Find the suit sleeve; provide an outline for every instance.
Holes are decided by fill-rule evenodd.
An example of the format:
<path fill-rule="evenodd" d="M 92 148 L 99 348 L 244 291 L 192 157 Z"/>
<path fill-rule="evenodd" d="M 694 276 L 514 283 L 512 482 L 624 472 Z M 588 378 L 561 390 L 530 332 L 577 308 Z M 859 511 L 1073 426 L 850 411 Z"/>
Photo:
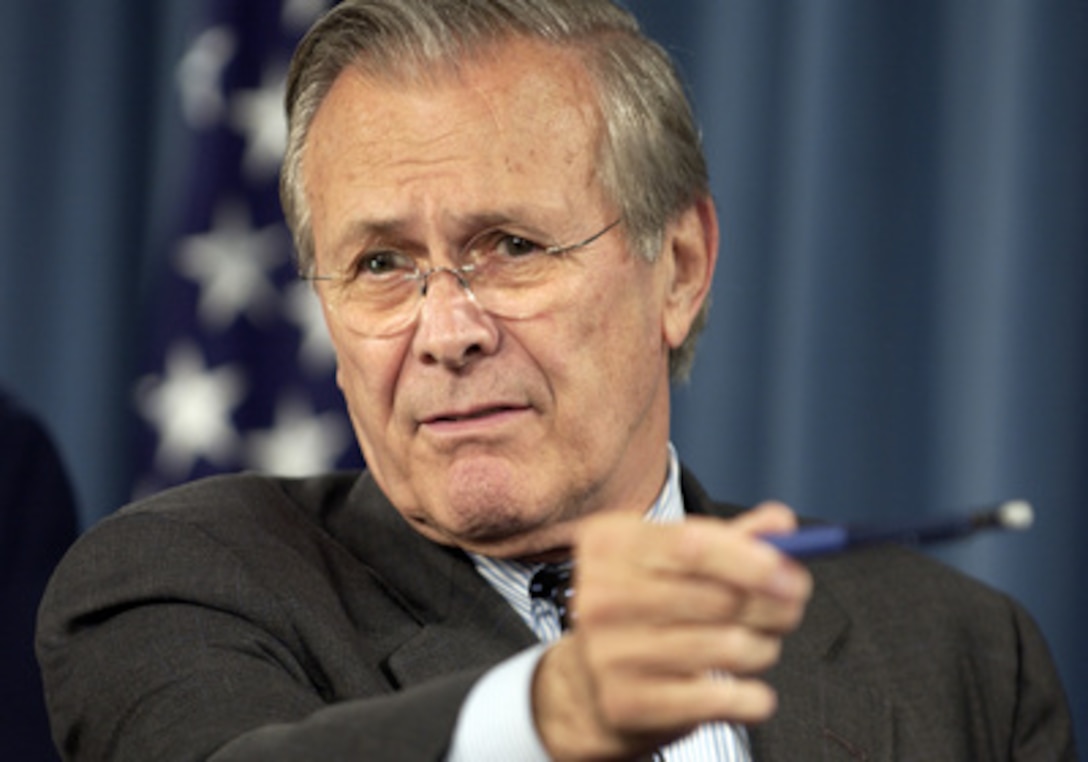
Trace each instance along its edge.
<path fill-rule="evenodd" d="M 462 702 L 482 670 L 468 670 L 402 690 L 391 685 L 379 665 L 354 654 L 320 585 L 298 584 L 320 560 L 303 567 L 285 544 L 245 558 L 200 527 L 148 512 L 109 518 L 75 545 L 53 578 L 42 609 L 38 646 L 56 743 L 70 762 L 280 761 L 442 760 Z M 267 558 L 267 566 L 307 570 L 303 573 L 283 573 L 284 587 L 275 590 L 267 581 L 276 577 L 254 566 L 253 557 Z M 270 542 L 263 536 L 252 539 L 254 545 Z"/>
<path fill-rule="evenodd" d="M 1019 646 L 1020 668 L 1017 678 L 1017 710 L 1013 728 L 1011 758 L 1025 762 L 1046 759 L 1076 761 L 1077 755 L 1074 745 L 1072 722 L 1061 681 L 1047 644 L 1037 625 L 1024 609 L 1011 601 L 1013 620 Z"/>

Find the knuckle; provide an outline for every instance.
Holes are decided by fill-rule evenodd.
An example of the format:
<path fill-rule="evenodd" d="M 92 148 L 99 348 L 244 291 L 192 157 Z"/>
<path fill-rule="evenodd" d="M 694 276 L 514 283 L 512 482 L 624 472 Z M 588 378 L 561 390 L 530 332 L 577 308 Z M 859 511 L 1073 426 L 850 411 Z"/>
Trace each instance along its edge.
<path fill-rule="evenodd" d="M 722 635 L 719 657 L 719 666 L 732 673 L 741 674 L 749 674 L 763 671 L 777 662 L 781 654 L 782 644 L 781 638 L 754 632 L 741 628 L 732 628 Z"/>
<path fill-rule="evenodd" d="M 676 539 L 671 548 L 674 559 L 682 569 L 700 569 L 704 567 L 712 553 L 713 544 L 711 540 L 712 531 L 719 533 L 730 530 L 727 525 L 709 524 L 708 522 L 688 520 L 677 528 Z"/>
<path fill-rule="evenodd" d="M 619 605 L 614 596 L 598 585 L 582 584 L 577 590 L 573 599 L 574 613 L 578 625 L 582 630 L 603 624 L 612 620 Z"/>
<path fill-rule="evenodd" d="M 714 598 L 712 605 L 707 608 L 712 611 L 716 620 L 722 622 L 732 621 L 742 612 L 744 602 L 742 597 L 736 590 L 724 585 L 717 585 L 713 591 Z"/>
<path fill-rule="evenodd" d="M 646 716 L 647 708 L 639 692 L 619 681 L 610 681 L 601 686 L 598 696 L 598 704 L 599 714 L 605 725 L 615 730 L 627 729 L 637 725 L 639 719 Z"/>
<path fill-rule="evenodd" d="M 777 709 L 777 696 L 773 688 L 761 680 L 749 678 L 733 678 L 722 682 L 718 691 L 720 712 L 724 716 L 730 716 L 740 722 L 759 722 L 769 719 Z"/>

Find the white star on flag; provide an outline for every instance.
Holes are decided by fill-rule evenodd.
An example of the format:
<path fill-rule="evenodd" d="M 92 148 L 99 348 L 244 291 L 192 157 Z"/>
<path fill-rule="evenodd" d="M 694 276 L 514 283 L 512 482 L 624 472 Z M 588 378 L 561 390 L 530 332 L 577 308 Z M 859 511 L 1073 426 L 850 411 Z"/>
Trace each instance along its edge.
<path fill-rule="evenodd" d="M 262 472 L 289 477 L 300 477 L 331 470 L 350 440 L 350 433 L 342 415 L 337 412 L 315 414 L 311 406 L 298 395 L 287 395 L 277 406 L 273 429 L 262 431 L 254 431 L 247 436 L 246 449 L 247 465 Z"/>
<path fill-rule="evenodd" d="M 246 137 L 246 148 L 243 167 L 248 179 L 253 182 L 276 177 L 286 149 L 287 129 L 283 103 L 285 87 L 286 71 L 282 68 L 266 69 L 259 89 L 239 91 L 234 97 L 231 106 L 231 125 Z"/>
<path fill-rule="evenodd" d="M 228 26 L 216 26 L 206 30 L 198 36 L 176 67 L 175 76 L 180 93 L 182 110 L 188 125 L 200 130 L 214 125 L 221 117 L 225 108 L 222 80 L 223 71 L 234 55 L 237 45 L 235 35 Z"/>
<path fill-rule="evenodd" d="M 329 4 L 328 0 L 285 0 L 281 17 L 282 24 L 287 29 L 301 32 L 306 30 L 317 17 L 327 10 Z"/>
<path fill-rule="evenodd" d="M 256 323 L 275 306 L 279 295 L 271 279 L 271 272 L 285 262 L 288 236 L 281 223 L 254 230 L 241 204 L 220 204 L 211 231 L 182 239 L 178 247 L 177 270 L 200 285 L 199 316 L 209 330 L 224 330 L 242 313 Z"/>
<path fill-rule="evenodd" d="M 155 456 L 156 466 L 167 474 L 187 474 L 199 458 L 221 465 L 229 464 L 239 439 L 231 421 L 232 412 L 244 398 L 245 386 L 240 369 L 229 365 L 209 370 L 199 350 L 192 342 L 184 341 L 173 346 L 167 355 L 163 376 L 147 376 L 140 381 L 137 390 L 137 407 L 146 420 L 157 430 L 160 442 Z"/>
<path fill-rule="evenodd" d="M 320 303 L 310 284 L 304 281 L 299 281 L 287 287 L 286 292 L 284 310 L 285 317 L 298 328 L 302 336 L 299 351 L 299 363 L 315 376 L 335 369 L 335 351 L 330 338 Z"/>

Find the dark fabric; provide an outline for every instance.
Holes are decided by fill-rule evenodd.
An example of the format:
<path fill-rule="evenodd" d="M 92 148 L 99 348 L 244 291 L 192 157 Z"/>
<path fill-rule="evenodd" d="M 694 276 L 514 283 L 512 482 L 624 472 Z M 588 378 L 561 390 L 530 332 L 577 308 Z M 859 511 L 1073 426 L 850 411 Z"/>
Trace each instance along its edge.
<path fill-rule="evenodd" d="M 484 669 L 535 642 L 532 633 L 461 552 L 433 545 L 407 526 L 367 476 L 344 475 L 297 481 L 248 476 L 215 478 L 168 492 L 111 516 L 79 541 L 61 566 L 46 595 L 38 646 L 58 742 L 70 760 L 123 762 L 337 760 L 441 760 L 465 694 Z M 1026 614 L 1009 599 L 931 561 L 899 551 L 874 551 L 814 563 L 817 590 L 804 625 L 789 641 L 772 679 L 781 693 L 781 711 L 772 723 L 751 732 L 757 759 L 1073 760 L 1068 713 L 1048 652 Z M 739 509 L 710 502 L 695 482 L 685 474 L 684 497 L 691 510 L 728 516 Z"/>
<path fill-rule="evenodd" d="M 63 466 L 45 430 L 36 419 L 0 394 L 0 758 L 29 762 L 44 762 L 58 759 L 50 739 L 39 674 L 33 652 L 34 623 L 38 604 L 50 574 L 76 535 L 76 509 Z"/>

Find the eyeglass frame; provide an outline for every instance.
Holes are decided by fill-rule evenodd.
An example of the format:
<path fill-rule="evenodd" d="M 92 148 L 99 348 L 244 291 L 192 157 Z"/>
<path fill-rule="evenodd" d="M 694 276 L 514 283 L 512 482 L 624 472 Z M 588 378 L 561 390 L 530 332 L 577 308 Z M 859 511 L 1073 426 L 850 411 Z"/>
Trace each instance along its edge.
<path fill-rule="evenodd" d="M 477 267 L 473 262 L 455 266 L 438 265 L 422 270 L 414 263 L 412 273 L 404 275 L 404 281 L 419 281 L 420 306 L 426 297 L 431 276 L 437 273 L 446 272 L 453 276 L 472 302 L 482 310 L 490 314 L 490 310 L 479 302 L 471 285 L 471 274 Z M 571 244 L 563 244 L 544 247 L 540 250 L 541 255 L 556 256 L 578 250 L 594 243 L 623 222 L 623 217 L 619 216 L 604 227 L 586 238 Z M 348 281 L 352 276 L 346 273 L 319 274 L 299 272 L 297 276 L 304 281 L 321 282 Z M 482 239 L 492 231 L 484 231 L 471 239 L 462 249 L 462 253 L 471 250 L 475 242 Z M 391 335 L 405 329 L 415 321 L 415 316 L 402 327 L 392 330 L 387 334 L 375 334 L 376 336 Z"/>

